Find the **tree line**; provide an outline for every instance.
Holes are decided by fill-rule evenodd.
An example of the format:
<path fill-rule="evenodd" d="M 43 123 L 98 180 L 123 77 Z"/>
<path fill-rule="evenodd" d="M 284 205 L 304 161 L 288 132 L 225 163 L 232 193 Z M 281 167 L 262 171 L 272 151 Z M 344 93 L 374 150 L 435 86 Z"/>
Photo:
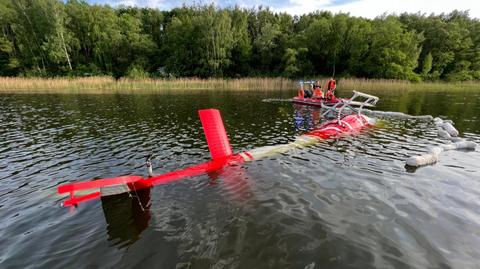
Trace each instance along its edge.
<path fill-rule="evenodd" d="M 286 13 L 276 13 L 266 8 L 245 9 L 236 7 L 220 9 L 211 5 L 195 6 L 185 6 L 166 11 L 151 8 L 121 7 L 114 8 L 107 5 L 91 5 L 81 0 L 1 0 L 0 5 L 0 76 L 81 76 L 110 75 L 116 77 L 236 77 L 281 76 L 296 78 L 314 76 L 332 76 L 401 79 L 416 81 L 431 80 L 463 81 L 480 79 L 480 22 L 464 11 L 454 11 L 448 14 L 433 15 L 419 14 L 382 15 L 374 19 L 355 17 L 343 13 L 335 14 L 325 11 L 317 11 L 300 16 L 292 16 Z"/>

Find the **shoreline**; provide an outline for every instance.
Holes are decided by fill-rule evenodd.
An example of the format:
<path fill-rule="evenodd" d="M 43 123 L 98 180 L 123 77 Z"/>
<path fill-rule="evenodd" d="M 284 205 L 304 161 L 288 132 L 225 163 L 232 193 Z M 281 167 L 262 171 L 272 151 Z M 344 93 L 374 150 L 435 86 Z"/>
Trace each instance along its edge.
<path fill-rule="evenodd" d="M 274 91 L 297 90 L 299 81 L 286 78 L 247 78 L 233 79 L 211 78 L 207 79 L 191 78 L 165 79 L 123 79 L 116 80 L 111 77 L 103 77 L 51 78 L 31 78 L 9 77 L 0 77 L 0 93 L 10 94 L 23 93 L 85 93 L 94 94 L 123 93 L 154 93 L 169 92 L 221 90 L 236 91 Z M 395 80 L 377 79 L 347 78 L 337 80 L 339 90 L 344 91 L 356 90 L 365 92 L 392 91 L 459 91 L 480 90 L 480 81 L 458 82 L 414 82 Z M 325 87 L 327 78 L 321 78 L 321 82 Z"/>

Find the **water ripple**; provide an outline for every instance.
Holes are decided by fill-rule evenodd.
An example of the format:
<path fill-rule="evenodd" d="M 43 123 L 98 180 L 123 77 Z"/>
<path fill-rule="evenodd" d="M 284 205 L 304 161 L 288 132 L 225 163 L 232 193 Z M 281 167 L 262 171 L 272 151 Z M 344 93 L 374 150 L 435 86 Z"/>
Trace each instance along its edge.
<path fill-rule="evenodd" d="M 232 268 L 477 268 L 480 243 L 480 151 L 450 151 L 443 154 L 439 163 L 408 172 L 404 162 L 407 157 L 425 152 L 427 147 L 446 142 L 437 136 L 433 123 L 413 120 L 386 120 L 383 125 L 350 137 L 328 140 L 311 147 L 296 149 L 286 153 L 155 188 L 88 202 L 70 210 L 59 206 L 63 198 L 55 194 L 55 187 L 62 183 L 128 174 L 145 175 L 144 157 L 155 152 L 154 169 L 156 173 L 167 172 L 208 160 L 209 154 L 196 113 L 197 108 L 216 107 L 221 109 L 233 148 L 238 152 L 261 146 L 288 143 L 317 124 L 318 110 L 295 107 L 285 101 L 293 93 L 279 92 L 273 97 L 265 93 L 202 92 L 189 95 L 29 95 L 0 95 L 0 246 L 0 268 L 99 267 Z M 425 104 L 420 112 L 452 118 L 465 138 L 480 143 L 479 117 L 461 115 L 461 107 L 468 107 L 478 115 L 480 104 L 453 102 L 449 112 L 430 111 L 435 105 Z M 398 105 L 394 95 L 384 94 L 380 109 L 412 112 Z M 479 102 L 474 96 L 464 102 Z"/>

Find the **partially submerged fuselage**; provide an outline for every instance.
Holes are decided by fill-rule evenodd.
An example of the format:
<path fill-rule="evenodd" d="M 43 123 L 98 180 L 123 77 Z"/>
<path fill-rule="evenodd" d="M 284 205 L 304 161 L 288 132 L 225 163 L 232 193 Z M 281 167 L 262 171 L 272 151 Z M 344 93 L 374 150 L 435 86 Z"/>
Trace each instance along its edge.
<path fill-rule="evenodd" d="M 71 196 L 63 202 L 64 206 L 76 205 L 82 202 L 97 198 L 103 196 L 107 196 L 127 192 L 135 191 L 156 185 L 165 184 L 206 173 L 217 171 L 228 165 L 239 164 L 260 159 L 265 157 L 284 152 L 294 148 L 302 147 L 317 143 L 325 139 L 336 138 L 346 135 L 351 135 L 356 133 L 369 126 L 373 125 L 374 121 L 366 116 L 359 113 L 343 116 L 323 124 L 317 129 L 309 132 L 296 138 L 293 142 L 286 144 L 262 147 L 236 154 L 233 153 L 227 136 L 219 110 L 214 109 L 199 110 L 200 117 L 212 158 L 211 161 L 168 173 L 145 178 L 138 176 L 125 176 L 105 179 L 101 179 L 84 182 L 66 184 L 58 186 L 58 193 L 62 194 L 67 193 Z"/>

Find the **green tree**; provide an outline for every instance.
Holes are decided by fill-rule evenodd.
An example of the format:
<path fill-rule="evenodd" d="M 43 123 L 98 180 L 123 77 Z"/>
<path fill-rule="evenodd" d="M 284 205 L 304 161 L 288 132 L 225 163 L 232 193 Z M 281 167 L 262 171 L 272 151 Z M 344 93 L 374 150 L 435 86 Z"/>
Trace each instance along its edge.
<path fill-rule="evenodd" d="M 260 7 L 258 11 L 250 10 L 248 19 L 249 27 L 249 31 L 252 41 L 252 58 L 250 63 L 254 70 L 253 75 L 272 75 L 273 71 L 281 62 L 281 53 L 279 57 L 275 52 L 278 44 L 278 38 L 281 33 L 280 25 L 277 23 L 278 19 L 273 12 L 272 12 L 267 8 Z"/>
<path fill-rule="evenodd" d="M 18 43 L 18 48 L 20 56 L 20 61 L 25 72 L 37 75 L 47 75 L 48 60 L 48 56 L 45 50 L 44 44 L 51 35 L 54 29 L 54 25 L 51 21 L 49 15 L 51 15 L 48 5 L 52 2 L 48 0 L 39 0 L 37 1 L 29 0 L 10 1 L 15 13 L 15 19 L 12 25 L 15 37 Z"/>
<path fill-rule="evenodd" d="M 166 32 L 166 38 L 167 66 L 168 70 L 179 75 L 185 76 L 199 76 L 203 77 L 212 76 L 222 76 L 224 69 L 228 68 L 230 61 L 230 57 L 234 42 L 231 18 L 226 10 L 216 12 L 214 6 L 208 6 L 204 7 L 196 7 L 194 14 L 186 10 L 180 10 L 176 11 L 181 16 L 174 16 Z"/>
<path fill-rule="evenodd" d="M 132 64 L 143 70 L 149 69 L 149 58 L 153 55 L 153 51 L 157 48 L 155 44 L 148 35 L 142 33 L 141 23 L 140 19 L 127 13 L 119 15 L 118 20 L 119 34 L 117 43 L 111 45 L 115 48 L 112 54 L 113 58 L 112 60 L 114 64 L 113 73 L 117 76 L 123 76 L 127 71 L 127 70 Z"/>
<path fill-rule="evenodd" d="M 422 68 L 422 75 L 424 79 L 428 78 L 428 75 L 432 68 L 432 66 L 433 58 L 431 53 L 428 53 L 424 59 L 423 61 Z"/>
<path fill-rule="evenodd" d="M 52 28 L 43 45 L 42 48 L 48 56 L 49 62 L 55 64 L 51 69 L 59 70 L 62 74 L 65 70 L 70 73 L 73 71 L 71 58 L 70 54 L 74 48 L 78 43 L 73 37 L 73 34 L 64 26 L 68 24 L 68 17 L 67 17 L 62 3 L 55 1 L 50 1 L 46 6 L 49 12 L 49 14 L 52 24 Z M 59 73 L 58 71 L 54 73 Z"/>
<path fill-rule="evenodd" d="M 423 39 L 422 36 L 414 31 L 407 31 L 397 18 L 389 16 L 375 19 L 373 22 L 373 30 L 370 39 L 370 48 L 365 60 L 365 72 L 368 77 L 398 79 L 419 80 L 419 76 L 414 71 L 418 64 L 418 59 L 421 48 L 420 45 Z"/>
<path fill-rule="evenodd" d="M 239 77 L 242 76 L 248 76 L 251 71 L 251 68 L 249 62 L 252 55 L 252 46 L 251 41 L 248 30 L 248 13 L 245 11 L 237 7 L 230 11 L 230 17 L 232 21 L 233 43 L 231 53 L 231 60 L 230 64 L 226 70 L 225 74 L 229 76 Z"/>
<path fill-rule="evenodd" d="M 475 22 L 469 17 L 467 12 L 454 11 L 449 14 L 434 15 L 426 16 L 422 14 L 402 14 L 399 19 L 405 24 L 407 28 L 423 33 L 425 39 L 422 45 L 422 50 L 419 61 L 423 63 L 429 52 L 433 56 L 432 68 L 428 78 L 435 79 L 445 78 L 450 77 L 468 79 L 468 77 L 473 78 L 472 74 L 476 68 L 472 61 L 476 61 L 475 54 L 475 47 L 478 43 L 478 39 L 475 34 L 471 34 L 475 31 Z M 456 73 L 459 75 L 448 75 L 451 73 Z"/>
<path fill-rule="evenodd" d="M 456 11 L 447 14 L 433 15 L 418 14 L 384 15 L 373 20 L 322 11 L 317 11 L 299 16 L 273 12 L 269 8 L 243 9 L 239 7 L 220 9 L 212 5 L 202 6 L 185 6 L 168 11 L 161 11 L 157 9 L 90 4 L 85 0 L 1 0 L 0 8 L 0 75 L 18 75 L 43 76 L 74 75 L 80 76 L 105 74 L 116 76 L 139 77 L 168 72 L 176 76 L 220 77 L 265 76 L 286 76 L 290 77 L 329 76 L 334 72 L 340 76 L 352 76 L 417 80 L 421 79 L 458 81 L 480 79 L 480 21 L 469 16 L 468 12 Z"/>
<path fill-rule="evenodd" d="M 283 76 L 291 78 L 296 78 L 304 76 L 308 71 L 308 62 L 304 61 L 308 50 L 307 48 L 298 48 L 300 49 L 287 48 L 283 56 L 283 63 L 284 69 L 282 73 Z"/>
<path fill-rule="evenodd" d="M 2 35 L 0 37 L 0 76 L 12 76 L 17 75 L 21 66 L 17 54 L 16 42 L 12 26 L 14 22 L 15 14 L 10 2 L 6 1 L 0 3 L 0 27 L 2 31 Z"/>

